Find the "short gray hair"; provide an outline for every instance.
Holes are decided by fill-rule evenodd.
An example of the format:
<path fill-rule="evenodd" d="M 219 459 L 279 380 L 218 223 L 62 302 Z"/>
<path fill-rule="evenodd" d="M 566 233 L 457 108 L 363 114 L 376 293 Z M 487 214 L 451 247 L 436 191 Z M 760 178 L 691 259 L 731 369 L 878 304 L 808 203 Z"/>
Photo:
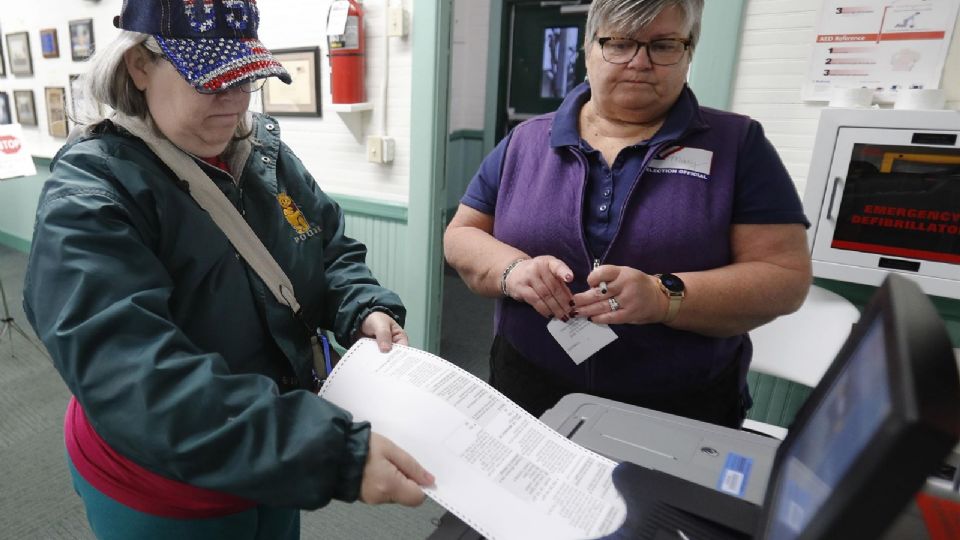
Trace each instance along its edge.
<path fill-rule="evenodd" d="M 699 39 L 704 0 L 593 0 L 588 13 L 584 43 L 584 49 L 588 51 L 602 26 L 621 37 L 628 37 L 649 24 L 665 9 L 676 6 L 684 13 L 684 26 L 689 30 L 690 50 L 694 49 Z"/>
<path fill-rule="evenodd" d="M 126 115 L 146 120 L 149 116 L 149 111 L 144 94 L 135 85 L 126 65 L 124 54 L 135 47 L 143 47 L 151 56 L 154 62 L 164 57 L 160 46 L 151 35 L 132 31 L 122 30 L 118 37 L 103 48 L 98 48 L 79 84 L 84 94 L 83 98 L 77 105 L 79 110 L 74 112 L 74 121 L 81 126 L 88 127 L 95 125 L 109 117 L 103 109 L 103 105 Z M 246 138 L 252 133 L 245 116 L 239 123 L 235 138 Z"/>

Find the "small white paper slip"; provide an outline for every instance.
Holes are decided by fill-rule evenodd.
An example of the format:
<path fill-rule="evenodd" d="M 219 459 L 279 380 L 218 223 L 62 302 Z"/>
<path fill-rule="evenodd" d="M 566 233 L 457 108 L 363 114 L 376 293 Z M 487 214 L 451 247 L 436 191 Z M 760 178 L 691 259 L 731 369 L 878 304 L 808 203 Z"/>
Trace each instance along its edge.
<path fill-rule="evenodd" d="M 345 0 L 335 0 L 331 5 L 327 25 L 326 34 L 335 36 L 344 34 L 346 26 L 348 14 L 350 6 L 349 2 Z"/>
<path fill-rule="evenodd" d="M 567 353 L 576 364 L 580 364 L 601 349 L 619 337 L 606 325 L 596 324 L 584 318 L 573 318 L 565 323 L 557 319 L 551 320 L 547 325 L 548 331 Z"/>

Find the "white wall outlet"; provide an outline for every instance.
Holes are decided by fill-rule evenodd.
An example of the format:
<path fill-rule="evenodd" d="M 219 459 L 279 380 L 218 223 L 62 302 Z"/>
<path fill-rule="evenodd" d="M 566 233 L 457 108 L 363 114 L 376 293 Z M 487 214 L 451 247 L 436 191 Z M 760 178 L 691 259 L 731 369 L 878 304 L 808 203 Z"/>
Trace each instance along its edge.
<path fill-rule="evenodd" d="M 407 14 L 403 7 L 397 6 L 391 6 L 388 11 L 388 36 L 393 37 L 403 37 L 407 36 L 408 32 Z"/>
<path fill-rule="evenodd" d="M 367 158 L 369 162 L 376 163 L 383 163 L 383 151 L 382 138 L 378 136 L 367 136 Z"/>
<path fill-rule="evenodd" d="M 389 163 L 393 161 L 395 156 L 395 141 L 392 137 L 376 136 L 367 136 L 367 158 L 369 162 L 376 163 Z"/>
<path fill-rule="evenodd" d="M 391 137 L 384 137 L 381 139 L 382 143 L 382 153 L 383 163 L 390 163 L 394 160 L 395 156 L 395 139 Z"/>

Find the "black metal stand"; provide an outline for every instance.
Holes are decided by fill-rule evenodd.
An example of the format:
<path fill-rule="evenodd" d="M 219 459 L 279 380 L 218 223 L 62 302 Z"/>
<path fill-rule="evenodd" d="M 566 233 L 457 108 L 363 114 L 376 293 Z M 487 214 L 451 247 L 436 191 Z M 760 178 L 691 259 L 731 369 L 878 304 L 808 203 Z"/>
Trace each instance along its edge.
<path fill-rule="evenodd" d="M 38 350 L 43 356 L 49 356 L 43 347 L 38 344 L 21 328 L 17 324 L 10 313 L 4 289 L 0 279 L 0 300 L 2 303 L 3 314 L 0 318 L 0 344 L 6 339 L 10 339 L 10 351 L 13 358 L 17 357 L 13 342 L 15 335 L 19 335 L 30 345 Z"/>

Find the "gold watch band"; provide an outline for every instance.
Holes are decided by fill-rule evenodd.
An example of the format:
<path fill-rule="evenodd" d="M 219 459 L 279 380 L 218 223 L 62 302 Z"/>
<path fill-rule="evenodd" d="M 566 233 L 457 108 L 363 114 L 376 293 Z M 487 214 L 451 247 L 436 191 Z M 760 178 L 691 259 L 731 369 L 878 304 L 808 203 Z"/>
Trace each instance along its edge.
<path fill-rule="evenodd" d="M 660 279 L 662 274 L 656 274 L 657 282 L 660 289 L 668 298 L 668 305 L 666 314 L 662 322 L 667 323 L 672 322 L 678 314 L 683 300 L 685 296 L 685 292 L 675 292 L 668 289 Z"/>
<path fill-rule="evenodd" d="M 675 295 L 666 290 L 666 288 L 661 285 L 668 294 L 669 303 L 667 312 L 663 322 L 668 323 L 673 321 L 678 314 L 683 299 L 683 295 Z"/>

